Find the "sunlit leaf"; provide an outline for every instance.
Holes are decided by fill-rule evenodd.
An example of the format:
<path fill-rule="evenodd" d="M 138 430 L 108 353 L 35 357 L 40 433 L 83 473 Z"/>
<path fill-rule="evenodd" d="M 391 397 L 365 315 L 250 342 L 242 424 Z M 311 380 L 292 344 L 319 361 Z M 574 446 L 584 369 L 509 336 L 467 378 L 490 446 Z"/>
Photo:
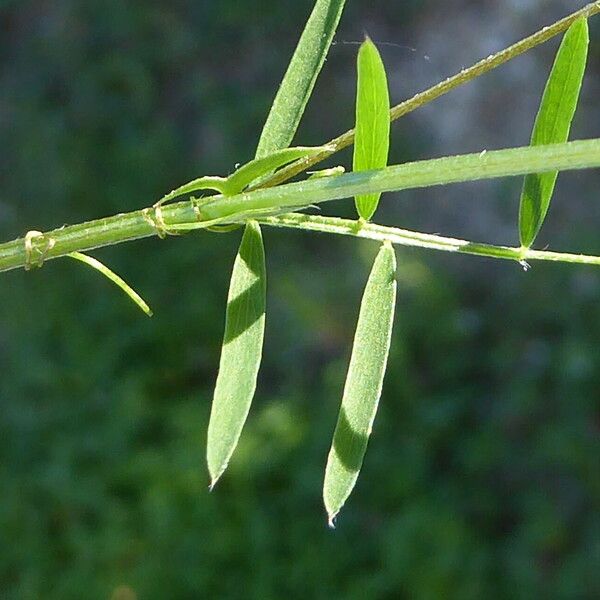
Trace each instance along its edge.
<path fill-rule="evenodd" d="M 158 204 L 163 204 L 180 196 L 203 190 L 211 190 L 216 191 L 226 196 L 231 196 L 239 193 L 258 179 L 287 164 L 296 160 L 318 154 L 329 147 L 319 146 L 317 147 L 298 147 L 282 149 L 260 158 L 256 158 L 243 165 L 226 178 L 215 176 L 204 176 L 193 180 L 175 189 L 160 200 Z"/>
<path fill-rule="evenodd" d="M 140 295 L 119 276 L 97 259 L 79 252 L 70 252 L 67 256 L 84 263 L 98 271 L 121 289 L 147 316 L 151 317 L 153 314 L 150 308 Z"/>
<path fill-rule="evenodd" d="M 208 431 L 207 458 L 212 487 L 223 473 L 236 446 L 248 413 L 255 390 L 257 374 L 261 360 L 264 330 L 266 285 L 265 259 L 260 229 L 257 223 L 250 221 L 246 227 L 233 269 L 228 297 L 224 337 L 219 370 L 214 395 Z"/>
<path fill-rule="evenodd" d="M 565 142 L 568 138 L 572 120 L 576 109 L 586 64 L 589 41 L 588 25 L 586 19 L 579 19 L 573 23 L 565 34 L 546 85 L 539 110 L 535 122 L 531 139 L 532 146 Z M 520 241 L 523 247 L 530 247 L 540 230 L 547 213 L 559 171 L 550 171 L 525 176 L 520 205 L 519 222 Z"/>
<path fill-rule="evenodd" d="M 256 156 L 261 157 L 290 145 L 327 54 L 345 4 L 345 0 L 317 0 L 305 27 L 273 103 L 258 144 Z"/>
<path fill-rule="evenodd" d="M 285 165 L 298 159 L 315 155 L 323 151 L 328 146 L 320 146 L 316 147 L 301 147 L 285 148 L 274 152 L 259 158 L 256 158 L 237 169 L 234 173 L 227 178 L 225 195 L 235 195 L 243 190 L 252 183 L 263 176 Z"/>
<path fill-rule="evenodd" d="M 330 525 L 350 494 L 356 482 L 360 470 L 380 398 L 390 344 L 396 296 L 396 260 L 392 245 L 386 242 L 382 246 L 376 258 L 363 295 L 341 407 L 326 467 L 323 495 Z"/>
<path fill-rule="evenodd" d="M 390 120 L 390 105 L 386 73 L 382 60 L 376 47 L 368 37 L 360 48 L 357 61 L 357 87 L 355 136 L 353 166 L 353 171 L 362 171 L 382 168 L 387 166 L 389 146 Z M 355 201 L 357 210 L 360 217 L 366 220 L 371 218 L 377 207 L 381 192 L 356 196 Z"/>

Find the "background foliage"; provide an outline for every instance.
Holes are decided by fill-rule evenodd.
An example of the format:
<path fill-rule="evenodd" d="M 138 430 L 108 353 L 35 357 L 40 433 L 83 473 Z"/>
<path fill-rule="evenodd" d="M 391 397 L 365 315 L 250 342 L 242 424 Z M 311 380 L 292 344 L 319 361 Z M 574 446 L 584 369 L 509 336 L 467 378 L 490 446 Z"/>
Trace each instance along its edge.
<path fill-rule="evenodd" d="M 148 298 L 157 316 L 147 320 L 101 277 L 71 261 L 53 261 L 40 271 L 3 273 L 0 283 L 0 596 L 10 599 L 251 597 L 584 598 L 599 595 L 600 416 L 597 405 L 600 382 L 600 274 L 596 269 L 563 265 L 537 265 L 525 275 L 514 264 L 399 250 L 399 303 L 384 393 L 361 479 L 334 532 L 327 529 L 321 498 L 323 468 L 336 419 L 358 305 L 377 244 L 265 230 L 269 276 L 265 356 L 255 404 L 230 469 L 211 495 L 204 463 L 205 434 L 220 347 L 228 279 L 239 236 L 201 233 L 167 241 L 146 240 L 96 253 Z M 44 229 L 148 205 L 176 185 L 202 174 L 225 174 L 251 157 L 266 113 L 312 1 L 247 1 L 59 2 L 4 2 L 0 6 L 0 236 L 5 240 L 34 227 Z M 349 2 L 337 39 L 296 142 L 316 145 L 352 125 L 356 44 L 366 28 L 373 39 L 401 45 L 381 46 L 394 103 L 575 8 L 572 2 L 372 2 Z M 526 144 L 556 41 L 393 125 L 390 162 Z M 380 215 L 385 222 L 487 241 L 515 243 L 520 181 L 500 181 L 383 196 Z M 598 174 L 562 173 L 553 206 L 539 242 L 555 249 L 598 252 Z M 572 138 L 599 136 L 599 20 L 591 20 L 591 57 Z M 352 214 L 351 201 L 327 208 Z"/>

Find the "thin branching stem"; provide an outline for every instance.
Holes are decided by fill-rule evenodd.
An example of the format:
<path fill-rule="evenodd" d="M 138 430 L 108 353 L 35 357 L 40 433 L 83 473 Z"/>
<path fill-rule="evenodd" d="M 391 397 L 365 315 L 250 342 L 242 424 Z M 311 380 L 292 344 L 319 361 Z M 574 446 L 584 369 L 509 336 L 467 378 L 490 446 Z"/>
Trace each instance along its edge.
<path fill-rule="evenodd" d="M 545 261 L 575 263 L 600 266 L 600 257 L 578 254 L 536 250 L 517 247 L 501 246 L 445 237 L 364 222 L 360 224 L 353 220 L 325 216 L 291 213 L 289 214 L 257 219 L 263 224 L 271 226 L 349 236 L 381 242 L 388 241 L 392 244 L 450 252 L 455 252 L 492 258 L 517 261 L 523 264 L 527 261 Z"/>

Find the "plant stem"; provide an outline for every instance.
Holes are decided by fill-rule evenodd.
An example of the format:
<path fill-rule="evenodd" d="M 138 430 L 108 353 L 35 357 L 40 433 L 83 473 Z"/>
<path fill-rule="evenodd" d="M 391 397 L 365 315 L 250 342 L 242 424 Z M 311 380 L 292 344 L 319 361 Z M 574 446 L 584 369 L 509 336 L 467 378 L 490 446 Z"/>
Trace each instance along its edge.
<path fill-rule="evenodd" d="M 501 259 L 512 260 L 520 262 L 532 260 L 574 263 L 600 266 L 600 257 L 594 256 L 546 251 L 539 251 L 517 247 L 499 246 L 439 236 L 391 227 L 345 219 L 294 213 L 283 215 L 257 219 L 264 225 L 350 236 L 382 242 L 388 241 L 393 244 L 451 252 L 455 252 Z"/>
<path fill-rule="evenodd" d="M 366 171 L 316 179 L 248 192 L 227 198 L 216 196 L 197 201 L 180 202 L 162 207 L 159 218 L 157 211 L 150 208 L 66 227 L 0 244 L 0 271 L 29 266 L 74 252 L 87 250 L 162 233 L 166 230 L 205 228 L 208 220 L 227 224 L 240 222 L 250 218 L 266 217 L 312 204 L 377 191 L 392 191 L 450 183 L 557 170 L 579 169 L 600 166 L 600 138 L 553 145 L 509 149 L 402 164 L 375 171 Z"/>
<path fill-rule="evenodd" d="M 35 262 L 61 257 L 76 251 L 84 252 L 91 249 L 113 245 L 155 235 L 160 231 L 152 222 L 152 212 L 148 209 L 144 209 L 55 229 L 31 239 L 33 257 L 28 257 L 25 247 L 25 238 L 20 238 L 0 245 L 0 272 L 22 267 Z M 187 201 L 163 207 L 163 216 L 170 223 L 189 223 L 197 220 L 197 215 L 191 203 Z M 53 240 L 54 244 L 50 245 L 47 240 Z"/>
<path fill-rule="evenodd" d="M 580 18 L 588 18 L 600 12 L 600 2 L 593 2 L 564 18 L 503 50 L 484 59 L 424 91 L 419 93 L 390 109 L 390 120 L 394 121 L 422 106 L 444 95 L 450 91 L 501 65 L 541 44 L 546 42 L 560 33 L 567 30 L 573 22 Z M 350 146 L 354 141 L 355 131 L 352 129 L 329 141 L 326 145 L 331 147 L 315 155 L 301 159 L 282 169 L 256 186 L 261 188 L 277 186 L 327 158 L 346 147 Z"/>
<path fill-rule="evenodd" d="M 396 191 L 452 183 L 551 171 L 587 168 L 600 166 L 600 138 L 559 144 L 492 151 L 406 163 L 377 170 L 348 173 L 336 176 L 303 181 L 244 193 L 228 198 L 219 197 L 202 205 L 202 213 L 206 219 L 218 219 L 244 211 L 268 210 L 278 207 L 294 207 L 377 192 Z"/>

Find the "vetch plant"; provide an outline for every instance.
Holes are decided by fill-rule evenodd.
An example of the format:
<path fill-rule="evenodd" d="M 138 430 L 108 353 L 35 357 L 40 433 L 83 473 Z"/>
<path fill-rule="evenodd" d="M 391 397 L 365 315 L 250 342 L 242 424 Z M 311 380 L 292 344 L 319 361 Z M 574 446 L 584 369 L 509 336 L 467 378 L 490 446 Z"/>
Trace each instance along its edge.
<path fill-rule="evenodd" d="M 357 53 L 356 127 L 319 147 L 290 146 L 341 17 L 345 0 L 317 0 L 268 115 L 254 158 L 227 177 L 204 175 L 173 190 L 145 209 L 44 232 L 30 231 L 24 237 L 0 244 L 0 270 L 41 267 L 46 260 L 69 256 L 102 272 L 150 316 L 150 309 L 137 293 L 106 266 L 83 252 L 96 248 L 158 234 L 160 238 L 198 229 L 227 232 L 244 227 L 240 246 L 234 262 L 227 303 L 223 344 L 208 429 L 207 459 L 212 488 L 227 469 L 252 405 L 262 355 L 266 309 L 266 273 L 262 226 L 332 233 L 377 241 L 381 245 L 364 289 L 339 415 L 325 469 L 323 497 L 331 526 L 357 481 L 377 411 L 385 376 L 396 305 L 396 244 L 517 261 L 527 268 L 528 262 L 538 260 L 600 265 L 600 257 L 533 249 L 533 245 L 547 215 L 559 171 L 600 167 L 600 139 L 567 142 L 583 79 L 589 42 L 587 19 L 600 11 L 600 2 L 593 3 L 390 109 L 386 72 L 375 43 L 367 38 Z M 565 31 L 546 85 L 528 147 L 491 151 L 388 166 L 390 122 Z M 372 221 L 383 192 L 508 176 L 525 176 L 519 211 L 519 247 L 485 244 L 379 225 Z M 310 208 L 317 203 L 354 197 L 357 211 L 356 220 L 311 214 Z M 353 143 L 353 171 L 345 174 L 343 166 L 314 172 L 308 169 Z M 308 177 L 295 183 L 286 182 L 305 171 Z"/>

